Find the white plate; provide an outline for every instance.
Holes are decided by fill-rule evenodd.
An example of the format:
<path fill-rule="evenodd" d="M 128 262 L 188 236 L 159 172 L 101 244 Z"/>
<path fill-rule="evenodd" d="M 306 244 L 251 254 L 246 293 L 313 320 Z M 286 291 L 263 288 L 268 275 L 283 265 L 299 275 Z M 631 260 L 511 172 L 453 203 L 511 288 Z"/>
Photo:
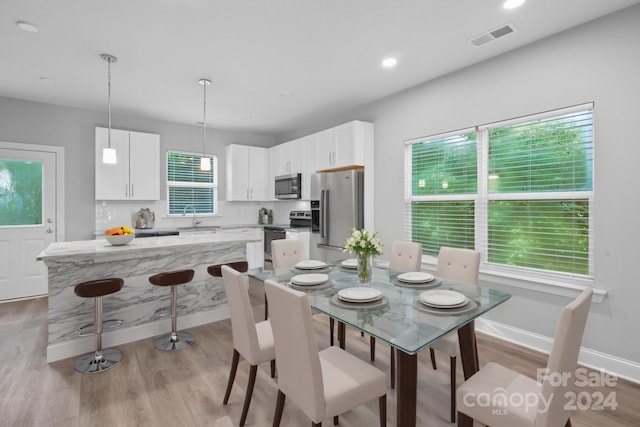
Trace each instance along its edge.
<path fill-rule="evenodd" d="M 405 272 L 397 276 L 397 280 L 407 283 L 426 283 L 435 280 L 435 276 L 431 274 L 422 272 Z"/>
<path fill-rule="evenodd" d="M 351 288 L 347 288 L 339 291 L 338 294 L 339 299 L 349 302 L 370 302 L 375 301 L 379 299 L 383 296 L 381 291 L 377 289 L 365 287 L 353 287 Z"/>
<path fill-rule="evenodd" d="M 306 261 L 301 261 L 296 264 L 295 267 L 299 269 L 306 269 L 310 270 L 321 269 L 327 267 L 326 263 L 322 261 L 310 260 L 304 260 Z"/>
<path fill-rule="evenodd" d="M 341 266 L 345 268 L 354 269 L 356 269 L 358 266 L 358 260 L 356 259 L 347 259 L 343 261 L 342 260 Z"/>
<path fill-rule="evenodd" d="M 419 296 L 421 302 L 431 307 L 442 308 L 452 308 L 464 306 L 468 301 L 466 296 L 458 292 L 447 290 L 431 290 L 422 292 Z"/>
<path fill-rule="evenodd" d="M 291 282 L 299 286 L 309 286 L 318 285 L 324 283 L 328 281 L 328 275 L 320 273 L 314 273 L 310 274 L 302 274 L 291 277 Z"/>

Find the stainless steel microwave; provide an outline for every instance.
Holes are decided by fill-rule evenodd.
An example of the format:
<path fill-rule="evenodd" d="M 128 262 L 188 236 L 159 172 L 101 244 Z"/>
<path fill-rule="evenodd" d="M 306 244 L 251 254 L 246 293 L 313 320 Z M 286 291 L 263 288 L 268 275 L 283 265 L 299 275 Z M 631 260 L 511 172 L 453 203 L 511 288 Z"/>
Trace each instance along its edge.
<path fill-rule="evenodd" d="M 302 187 L 301 182 L 301 173 L 296 173 L 298 174 L 294 174 L 279 176 L 275 177 L 275 197 L 278 199 L 300 199 Z"/>

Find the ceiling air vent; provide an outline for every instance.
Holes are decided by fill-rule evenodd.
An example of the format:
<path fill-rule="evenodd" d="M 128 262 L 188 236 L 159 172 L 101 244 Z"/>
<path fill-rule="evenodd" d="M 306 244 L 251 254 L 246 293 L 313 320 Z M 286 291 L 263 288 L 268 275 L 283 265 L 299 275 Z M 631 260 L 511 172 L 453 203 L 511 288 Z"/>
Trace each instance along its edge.
<path fill-rule="evenodd" d="M 516 31 L 512 24 L 507 24 L 500 27 L 487 32 L 473 38 L 468 41 L 475 46 L 479 46 Z"/>

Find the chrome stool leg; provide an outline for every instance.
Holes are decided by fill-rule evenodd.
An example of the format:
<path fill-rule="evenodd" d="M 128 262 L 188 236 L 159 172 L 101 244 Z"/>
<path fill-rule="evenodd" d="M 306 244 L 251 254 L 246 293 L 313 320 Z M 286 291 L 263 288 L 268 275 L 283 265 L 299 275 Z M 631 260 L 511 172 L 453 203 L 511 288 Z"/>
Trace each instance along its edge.
<path fill-rule="evenodd" d="M 120 351 L 113 349 L 102 349 L 102 333 L 103 329 L 102 320 L 103 315 L 102 296 L 94 297 L 95 303 L 95 320 L 96 352 L 85 354 L 75 361 L 74 365 L 74 369 L 81 373 L 93 373 L 105 371 L 119 364 L 121 360 L 121 355 Z"/>
<path fill-rule="evenodd" d="M 177 308 L 176 308 L 177 292 L 176 285 L 171 286 L 171 316 L 172 326 L 171 333 L 160 337 L 154 340 L 154 347 L 159 350 L 163 350 L 167 351 L 174 350 L 179 350 L 190 346 L 194 341 L 193 335 L 186 333 L 177 333 Z"/>

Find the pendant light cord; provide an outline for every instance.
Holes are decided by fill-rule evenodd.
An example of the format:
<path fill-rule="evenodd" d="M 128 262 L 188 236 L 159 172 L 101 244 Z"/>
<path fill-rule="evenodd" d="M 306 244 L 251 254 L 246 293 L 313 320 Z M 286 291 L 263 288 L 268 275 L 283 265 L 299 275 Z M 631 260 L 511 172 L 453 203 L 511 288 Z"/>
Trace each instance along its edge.
<path fill-rule="evenodd" d="M 204 97 L 203 104 L 203 157 L 206 157 L 206 93 L 207 83 L 206 80 L 203 86 L 203 99 Z"/>
<path fill-rule="evenodd" d="M 111 100 L 111 59 L 107 59 L 108 67 L 108 148 L 111 148 L 111 143 L 110 145 L 111 139 L 111 106 L 110 108 Z"/>

